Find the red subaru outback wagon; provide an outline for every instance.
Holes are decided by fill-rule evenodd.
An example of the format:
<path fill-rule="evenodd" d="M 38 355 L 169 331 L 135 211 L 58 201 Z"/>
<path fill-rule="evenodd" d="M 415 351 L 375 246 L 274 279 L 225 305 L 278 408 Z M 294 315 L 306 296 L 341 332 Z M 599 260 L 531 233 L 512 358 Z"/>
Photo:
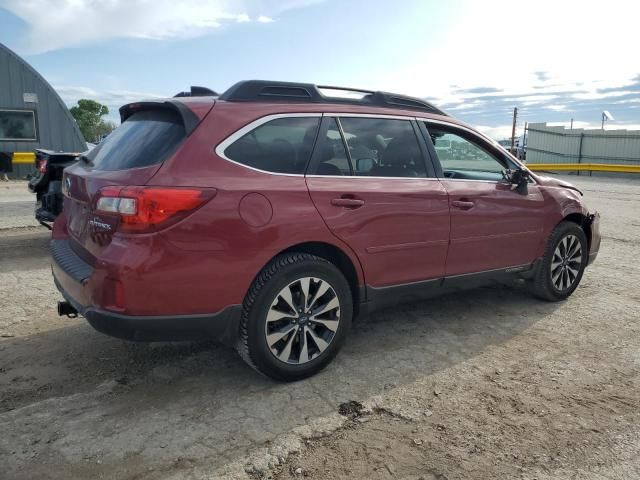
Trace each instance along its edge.
<path fill-rule="evenodd" d="M 295 380 L 311 375 L 330 363 L 343 343 L 354 317 L 385 306 L 420 298 L 453 285 L 504 275 L 524 278 L 534 294 L 550 301 L 565 299 L 577 288 L 586 266 L 596 258 L 600 243 L 597 213 L 588 211 L 578 190 L 568 183 L 534 174 L 493 141 L 422 100 L 395 94 L 282 82 L 243 81 L 220 95 L 201 95 L 202 89 L 168 99 L 127 104 L 120 109 L 122 124 L 106 140 L 64 172 L 64 210 L 55 223 L 50 247 L 55 281 L 65 300 L 58 305 L 59 314 L 83 315 L 95 329 L 117 337 L 136 340 L 174 340 L 213 336 L 235 347 L 252 367 L 276 379 Z"/>

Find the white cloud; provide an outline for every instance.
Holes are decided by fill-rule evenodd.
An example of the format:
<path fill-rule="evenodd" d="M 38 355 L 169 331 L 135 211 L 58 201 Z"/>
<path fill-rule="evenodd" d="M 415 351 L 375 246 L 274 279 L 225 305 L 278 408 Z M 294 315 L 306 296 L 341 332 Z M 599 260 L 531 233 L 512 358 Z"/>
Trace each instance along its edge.
<path fill-rule="evenodd" d="M 619 100 L 611 102 L 611 103 L 620 105 L 623 104 L 629 104 L 640 103 L 640 97 L 636 98 L 622 100 Z"/>
<path fill-rule="evenodd" d="M 548 105 L 545 107 L 553 111 L 560 112 L 567 111 L 567 106 L 565 105 Z"/>
<path fill-rule="evenodd" d="M 555 100 L 559 97 L 556 95 L 538 95 L 534 96 L 525 96 L 513 99 L 513 103 L 516 105 L 530 106 L 543 104 L 548 102 L 552 100 Z"/>
<path fill-rule="evenodd" d="M 594 91 L 582 93 L 574 94 L 573 98 L 584 100 L 596 100 L 609 98 L 622 96 L 637 93 L 633 91 L 621 90 L 617 91 L 613 91 L 603 92 Z"/>
<path fill-rule="evenodd" d="M 455 101 L 454 105 L 447 108 L 448 110 L 455 111 L 469 110 L 480 107 L 486 103 L 481 100 L 471 100 L 463 101 L 459 103 Z"/>
<path fill-rule="evenodd" d="M 511 125 L 507 125 L 495 126 L 496 127 L 481 125 L 474 126 L 480 131 L 492 138 L 496 140 L 500 140 L 505 139 L 511 137 L 512 127 Z"/>
<path fill-rule="evenodd" d="M 368 88 L 398 91 L 422 97 L 436 97 L 435 104 L 452 104 L 469 97 L 492 96 L 491 92 L 481 95 L 463 92 L 477 86 L 492 87 L 514 98 L 534 93 L 557 94 L 581 90 L 591 97 L 607 98 L 597 89 L 628 86 L 640 71 L 640 55 L 629 54 L 625 49 L 638 44 L 637 21 L 640 16 L 640 3 L 621 0 L 610 0 L 607 4 L 570 0 L 539 0 L 535 2 L 504 0 L 488 0 L 480 2 L 466 2 L 464 8 L 455 8 L 456 17 L 442 36 L 425 41 L 422 56 L 395 60 L 387 75 L 372 80 Z M 522 101 L 533 102 L 533 97 Z"/>
<path fill-rule="evenodd" d="M 187 38 L 200 36 L 226 25 L 249 22 L 268 23 L 275 21 L 271 15 L 312 3 L 314 0 L 294 0 L 283 3 L 254 0 L 106 0 L 102 1 L 86 0 L 0 0 L 0 6 L 22 19 L 28 26 L 28 32 L 20 50 L 27 53 L 39 53 L 69 47 L 77 47 L 114 38 L 135 38 L 156 39 Z"/>

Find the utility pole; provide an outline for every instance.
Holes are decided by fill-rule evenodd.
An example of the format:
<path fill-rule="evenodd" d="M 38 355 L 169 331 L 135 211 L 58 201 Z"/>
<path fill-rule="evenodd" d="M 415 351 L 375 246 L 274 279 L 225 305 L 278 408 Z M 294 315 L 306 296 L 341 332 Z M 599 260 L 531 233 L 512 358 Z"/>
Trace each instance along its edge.
<path fill-rule="evenodd" d="M 518 110 L 517 107 L 514 107 L 513 116 L 512 132 L 511 139 L 511 147 L 510 151 L 513 155 L 515 143 L 515 132 L 516 128 L 517 114 Z"/>
<path fill-rule="evenodd" d="M 573 127 L 573 123 L 574 119 L 572 118 L 571 119 L 570 128 L 572 131 Z"/>

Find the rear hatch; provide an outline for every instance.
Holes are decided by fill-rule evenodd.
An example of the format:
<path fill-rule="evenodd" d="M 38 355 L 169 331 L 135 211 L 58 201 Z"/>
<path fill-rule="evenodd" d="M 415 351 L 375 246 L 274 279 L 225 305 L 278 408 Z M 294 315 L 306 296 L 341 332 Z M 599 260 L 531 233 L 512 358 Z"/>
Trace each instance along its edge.
<path fill-rule="evenodd" d="M 126 105 L 120 110 L 123 123 L 91 151 L 85 153 L 75 165 L 66 169 L 63 181 L 63 191 L 65 195 L 64 208 L 72 249 L 90 263 L 109 245 L 120 221 L 119 215 L 110 215 L 96 209 L 98 198 L 104 194 L 105 190 L 116 191 L 121 187 L 146 185 L 161 167 L 164 161 L 179 151 L 180 147 L 206 114 L 201 111 L 199 117 L 179 101 L 149 102 Z"/>

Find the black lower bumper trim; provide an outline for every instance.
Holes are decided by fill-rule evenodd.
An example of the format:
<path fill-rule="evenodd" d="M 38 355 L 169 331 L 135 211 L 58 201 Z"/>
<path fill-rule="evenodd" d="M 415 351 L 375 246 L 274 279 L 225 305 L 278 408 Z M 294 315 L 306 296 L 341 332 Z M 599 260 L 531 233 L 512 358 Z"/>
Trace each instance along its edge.
<path fill-rule="evenodd" d="M 100 332 L 117 338 L 134 341 L 189 341 L 207 339 L 215 339 L 229 346 L 235 346 L 238 337 L 240 317 L 242 310 L 242 305 L 232 305 L 217 313 L 209 314 L 158 316 L 129 316 L 82 305 L 66 294 L 57 281 L 56 285 L 63 296 L 80 314 L 84 316 L 92 327 Z"/>
<path fill-rule="evenodd" d="M 241 310 L 241 305 L 234 305 L 214 314 L 167 316 L 127 316 L 92 308 L 86 309 L 83 314 L 92 327 L 98 331 L 117 338 L 136 341 L 171 341 L 194 340 L 213 338 L 229 345 L 235 345 L 238 329 Z"/>

